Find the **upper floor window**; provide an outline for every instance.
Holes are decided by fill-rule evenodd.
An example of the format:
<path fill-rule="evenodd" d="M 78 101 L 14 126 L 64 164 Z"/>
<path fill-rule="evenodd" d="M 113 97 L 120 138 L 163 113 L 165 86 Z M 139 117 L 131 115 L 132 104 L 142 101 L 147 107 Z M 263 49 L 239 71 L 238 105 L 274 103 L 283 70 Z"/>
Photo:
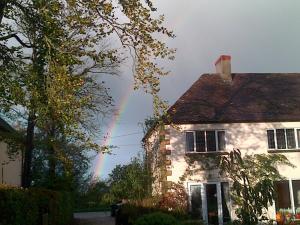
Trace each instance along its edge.
<path fill-rule="evenodd" d="M 285 129 L 277 129 L 267 130 L 268 146 L 269 149 L 293 149 L 300 148 L 300 128 L 289 128 Z"/>
<path fill-rule="evenodd" d="M 225 131 L 223 130 L 201 130 L 197 131 L 187 131 L 186 134 L 186 151 L 189 152 L 208 152 L 221 151 L 225 150 Z"/>

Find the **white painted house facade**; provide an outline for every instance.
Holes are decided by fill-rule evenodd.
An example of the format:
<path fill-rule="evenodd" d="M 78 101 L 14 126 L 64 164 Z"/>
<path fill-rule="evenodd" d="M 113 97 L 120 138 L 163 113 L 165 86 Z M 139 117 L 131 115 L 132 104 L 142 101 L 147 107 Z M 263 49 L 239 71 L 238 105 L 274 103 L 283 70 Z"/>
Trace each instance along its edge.
<path fill-rule="evenodd" d="M 4 141 L 0 141 L 0 184 L 15 186 L 21 186 L 22 163 L 22 162 L 20 154 L 13 155 L 9 154 L 8 150 L 8 145 Z M 1 134 L 9 132 L 13 132 L 13 128 L 2 119 L 0 117 L 0 132 Z"/>
<path fill-rule="evenodd" d="M 156 127 L 147 134 L 144 139 L 147 155 L 151 154 L 155 159 L 151 161 L 153 172 L 157 178 L 153 185 L 154 192 L 160 192 L 169 182 L 182 183 L 189 195 L 190 207 L 191 212 L 209 224 L 218 224 L 222 225 L 235 218 L 233 205 L 229 193 L 230 181 L 225 177 L 220 177 L 218 169 L 205 167 L 206 162 L 200 160 L 190 163 L 189 158 L 207 156 L 212 159 L 218 155 L 239 148 L 242 154 L 270 154 L 279 153 L 284 154 L 295 167 L 282 166 L 278 168 L 285 180 L 276 183 L 278 198 L 273 206 L 270 206 L 265 215 L 275 220 L 276 211 L 284 211 L 300 215 L 300 74 L 232 74 L 230 66 L 230 56 L 221 56 L 216 63 L 217 74 L 203 74 L 192 86 L 169 110 L 170 121 L 177 126 L 164 125 L 160 128 Z M 163 172 L 157 171 L 158 165 L 163 161 L 165 166 Z"/>

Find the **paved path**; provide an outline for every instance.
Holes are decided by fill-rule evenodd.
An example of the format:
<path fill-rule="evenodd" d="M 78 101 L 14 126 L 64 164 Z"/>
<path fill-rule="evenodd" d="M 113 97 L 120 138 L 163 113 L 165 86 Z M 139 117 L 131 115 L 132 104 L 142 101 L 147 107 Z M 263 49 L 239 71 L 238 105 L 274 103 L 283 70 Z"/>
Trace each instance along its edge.
<path fill-rule="evenodd" d="M 74 225 L 115 225 L 115 220 L 114 218 L 110 216 L 110 212 L 87 212 L 83 213 L 74 213 Z"/>

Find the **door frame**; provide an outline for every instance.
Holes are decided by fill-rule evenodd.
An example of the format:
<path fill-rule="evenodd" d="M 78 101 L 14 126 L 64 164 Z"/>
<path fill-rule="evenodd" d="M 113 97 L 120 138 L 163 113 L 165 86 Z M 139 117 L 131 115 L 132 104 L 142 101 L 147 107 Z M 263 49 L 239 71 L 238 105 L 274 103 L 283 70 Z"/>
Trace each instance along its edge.
<path fill-rule="evenodd" d="M 207 203 L 206 188 L 206 184 L 215 184 L 217 189 L 217 193 L 218 213 L 218 221 L 219 225 L 223 225 L 223 215 L 222 200 L 223 202 L 221 191 L 221 183 L 223 182 L 230 183 L 227 181 L 216 181 L 212 182 L 187 182 L 188 188 L 189 202 L 190 208 L 191 206 L 191 189 L 190 187 L 194 185 L 199 186 L 200 186 L 201 190 L 202 217 L 205 223 L 208 224 L 208 214 Z M 228 210 L 231 212 L 231 209 Z"/>

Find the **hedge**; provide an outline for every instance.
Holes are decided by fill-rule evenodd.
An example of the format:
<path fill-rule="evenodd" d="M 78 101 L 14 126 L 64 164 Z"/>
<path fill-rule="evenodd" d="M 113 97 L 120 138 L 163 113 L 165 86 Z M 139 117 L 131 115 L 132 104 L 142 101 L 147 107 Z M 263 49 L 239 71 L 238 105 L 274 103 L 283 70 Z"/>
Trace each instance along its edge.
<path fill-rule="evenodd" d="M 167 214 L 174 217 L 178 220 L 182 222 L 184 224 L 191 219 L 189 215 L 185 212 L 175 211 L 170 211 L 158 208 L 154 206 L 152 207 L 144 207 L 140 205 L 132 204 L 128 203 L 121 206 L 116 216 L 116 225 L 132 225 L 139 218 L 144 215 L 160 212 L 161 213 Z M 188 223 L 191 224 L 195 224 L 193 223 Z"/>
<path fill-rule="evenodd" d="M 155 212 L 157 213 L 153 213 L 142 216 L 137 219 L 134 223 L 134 225 L 172 225 L 182 225 L 176 218 L 168 214 L 160 212 Z"/>
<path fill-rule="evenodd" d="M 38 188 L 22 189 L 22 188 L 6 186 L 0 185 L 0 225 L 41 225 L 44 217 L 44 221 L 47 217 L 48 225 L 70 225 L 73 217 L 73 200 L 72 195 L 68 192 L 61 192 Z"/>

